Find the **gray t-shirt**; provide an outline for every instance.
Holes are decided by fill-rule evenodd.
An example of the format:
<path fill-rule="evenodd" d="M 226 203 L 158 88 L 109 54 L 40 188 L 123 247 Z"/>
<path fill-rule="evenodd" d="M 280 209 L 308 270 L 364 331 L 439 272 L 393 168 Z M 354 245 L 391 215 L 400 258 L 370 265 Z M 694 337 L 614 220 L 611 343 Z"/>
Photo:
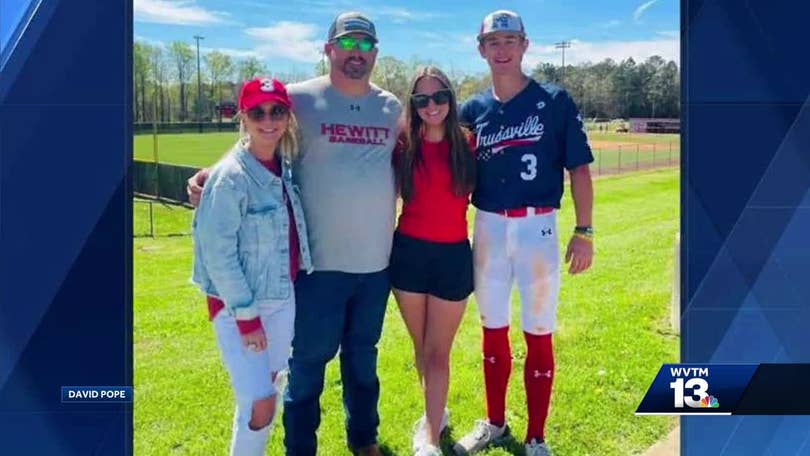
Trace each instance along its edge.
<path fill-rule="evenodd" d="M 333 88 L 328 75 L 287 86 L 301 132 L 301 155 L 295 166 L 294 178 L 300 186 L 302 201 L 307 222 L 313 265 L 317 271 L 338 271 L 352 273 L 367 273 L 380 271 L 388 266 L 395 220 L 395 190 L 391 158 L 397 135 L 397 124 L 401 111 L 401 105 L 394 95 L 373 85 L 369 93 L 361 97 L 346 97 Z"/>

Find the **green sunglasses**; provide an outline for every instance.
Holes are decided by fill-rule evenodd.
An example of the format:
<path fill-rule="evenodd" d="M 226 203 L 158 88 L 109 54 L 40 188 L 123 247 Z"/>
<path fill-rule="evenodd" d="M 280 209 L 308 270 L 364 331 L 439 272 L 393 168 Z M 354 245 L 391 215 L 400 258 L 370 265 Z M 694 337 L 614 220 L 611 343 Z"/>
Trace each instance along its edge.
<path fill-rule="evenodd" d="M 336 39 L 335 42 L 341 50 L 351 51 L 358 48 L 361 52 L 371 52 L 375 47 L 375 43 L 372 39 L 366 38 L 359 39 L 352 36 L 343 36 Z"/>

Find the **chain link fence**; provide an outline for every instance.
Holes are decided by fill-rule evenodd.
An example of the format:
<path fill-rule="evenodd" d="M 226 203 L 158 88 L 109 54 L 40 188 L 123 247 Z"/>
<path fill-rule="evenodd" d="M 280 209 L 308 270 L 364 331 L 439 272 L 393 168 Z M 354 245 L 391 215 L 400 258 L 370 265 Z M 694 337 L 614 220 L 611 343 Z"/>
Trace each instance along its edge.
<path fill-rule="evenodd" d="M 680 166 L 680 142 L 669 141 L 665 143 L 641 144 L 632 144 L 602 147 L 592 147 L 595 161 L 591 165 L 591 173 L 597 176 L 619 174 L 647 169 Z"/>
<path fill-rule="evenodd" d="M 136 198 L 133 201 L 133 237 L 138 238 L 159 238 L 164 237 L 191 236 L 191 223 L 193 212 L 188 205 L 180 205 L 173 202 L 152 199 Z"/>
<path fill-rule="evenodd" d="M 134 237 L 149 237 L 182 236 L 191 234 L 191 212 L 186 193 L 186 181 L 198 171 L 198 167 L 139 161 L 135 161 L 132 168 L 134 192 L 136 197 L 134 208 Z M 638 144 L 601 144 L 597 139 L 592 146 L 595 160 L 591 165 L 591 173 L 595 176 L 615 175 L 649 169 L 680 166 L 680 142 L 674 139 L 665 142 Z"/>

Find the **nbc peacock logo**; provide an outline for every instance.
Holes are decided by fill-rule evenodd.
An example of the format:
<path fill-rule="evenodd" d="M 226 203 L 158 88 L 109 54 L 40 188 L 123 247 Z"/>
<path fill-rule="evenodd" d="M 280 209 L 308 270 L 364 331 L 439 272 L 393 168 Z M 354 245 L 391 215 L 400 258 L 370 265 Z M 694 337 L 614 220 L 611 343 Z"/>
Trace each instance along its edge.
<path fill-rule="evenodd" d="M 716 397 L 709 395 L 707 395 L 702 398 L 700 402 L 700 406 L 703 408 L 717 408 L 719 407 L 719 403 Z"/>

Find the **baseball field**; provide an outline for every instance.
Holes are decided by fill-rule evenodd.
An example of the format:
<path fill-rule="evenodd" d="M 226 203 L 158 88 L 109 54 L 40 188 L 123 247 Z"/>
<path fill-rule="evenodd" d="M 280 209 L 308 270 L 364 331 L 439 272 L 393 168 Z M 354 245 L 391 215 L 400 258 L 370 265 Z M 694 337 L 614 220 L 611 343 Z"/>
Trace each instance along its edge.
<path fill-rule="evenodd" d="M 598 175 L 624 172 L 678 164 L 680 155 L 680 136 L 669 134 L 639 134 L 590 131 L 589 140 L 594 152 L 595 160 L 592 166 L 593 173 Z M 183 134 L 158 134 L 158 162 L 167 163 L 202 167 L 211 165 L 233 145 L 236 139 L 236 132 L 223 133 Z M 152 135 L 147 134 L 134 136 L 134 159 L 144 161 L 154 161 L 154 139 Z"/>
<path fill-rule="evenodd" d="M 556 455 L 623 455 L 639 453 L 667 434 L 678 422 L 673 417 L 635 417 L 633 413 L 661 364 L 678 361 L 678 338 L 668 324 L 675 236 L 679 228 L 679 170 L 663 169 L 605 177 L 595 180 L 596 257 L 592 271 L 580 276 L 563 275 L 558 332 L 555 337 L 557 370 L 553 400 L 547 428 L 547 438 Z M 230 435 L 233 399 L 201 294 L 189 282 L 192 258 L 191 211 L 173 206 L 152 205 L 154 238 L 142 236 L 150 231 L 149 204 L 137 203 L 134 216 L 134 317 L 135 387 L 138 399 L 135 409 L 135 453 L 141 455 L 226 455 Z M 379 372 L 382 384 L 380 441 L 387 455 L 409 455 L 412 424 L 420 417 L 422 400 L 415 375 L 409 338 L 394 301 L 390 298 L 379 353 Z M 453 348 L 450 395 L 451 428 L 442 445 L 445 451 L 484 414 L 481 356 L 481 334 L 475 302 L 471 299 Z M 521 373 L 525 350 L 517 319 L 513 318 L 512 336 L 514 364 L 506 414 L 516 438 L 488 451 L 487 455 L 521 454 L 526 421 Z M 328 367 L 324 394 L 319 454 L 334 456 L 346 454 L 338 363 L 333 361 Z M 212 163 L 234 140 L 232 135 L 208 135 L 192 140 L 162 136 L 161 149 L 171 150 L 160 161 L 205 165 Z M 573 227 L 571 200 L 565 199 L 558 223 L 562 233 Z M 149 158 L 152 137 L 135 138 L 136 157 Z M 279 425 L 273 434 L 268 454 L 282 454 L 283 427 Z M 519 315 L 517 293 L 513 295 L 513 317 Z M 628 134 L 619 139 L 629 142 Z"/>

